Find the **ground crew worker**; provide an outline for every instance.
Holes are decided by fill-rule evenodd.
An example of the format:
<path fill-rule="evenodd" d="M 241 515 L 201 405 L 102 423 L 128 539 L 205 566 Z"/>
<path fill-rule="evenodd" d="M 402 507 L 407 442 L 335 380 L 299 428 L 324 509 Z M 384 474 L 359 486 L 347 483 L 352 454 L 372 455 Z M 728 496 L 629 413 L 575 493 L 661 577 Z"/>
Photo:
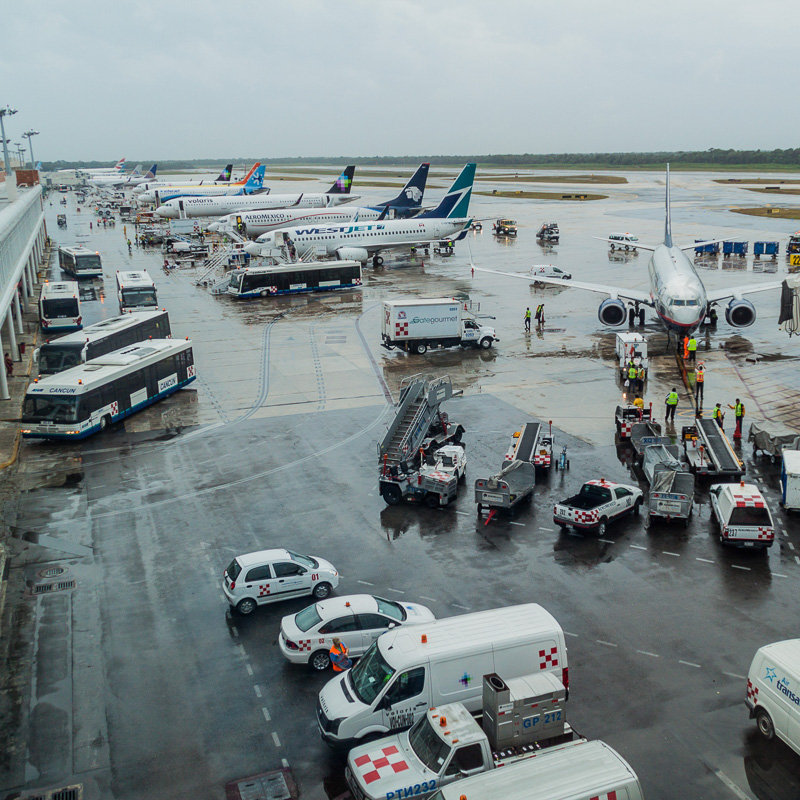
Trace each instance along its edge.
<path fill-rule="evenodd" d="M 721 403 L 717 403 L 712 413 L 712 418 L 715 419 L 720 429 L 720 430 L 724 430 L 723 426 L 724 422 L 724 413 L 721 407 Z"/>
<path fill-rule="evenodd" d="M 698 406 L 702 406 L 703 400 L 704 390 L 705 370 L 703 364 L 697 367 L 695 374 L 695 398 Z"/>
<path fill-rule="evenodd" d="M 688 335 L 684 337 L 683 344 L 683 357 L 684 361 L 688 360 L 689 354 L 688 348 L 689 340 Z"/>
<path fill-rule="evenodd" d="M 697 341 L 694 335 L 692 335 L 688 342 L 687 346 L 688 352 L 688 356 L 690 363 L 695 363 L 697 346 Z"/>
<path fill-rule="evenodd" d="M 348 650 L 338 637 L 334 637 L 332 646 L 329 653 L 332 664 L 333 672 L 340 672 L 350 668 L 353 662 L 348 657 Z"/>
<path fill-rule="evenodd" d="M 637 371 L 638 390 L 643 393 L 644 388 L 645 374 L 645 370 L 643 366 L 640 366 Z"/>
<path fill-rule="evenodd" d="M 665 399 L 666 409 L 665 421 L 674 421 L 675 412 L 677 407 L 678 401 L 679 400 L 677 391 L 674 386 Z"/>
<path fill-rule="evenodd" d="M 633 406 L 637 408 L 640 412 L 643 411 L 644 402 L 642 398 L 638 393 L 633 402 Z"/>
<path fill-rule="evenodd" d="M 544 319 L 544 304 L 539 304 L 536 310 L 535 317 L 537 321 L 537 326 L 541 328 L 544 324 L 545 320 Z"/>
<path fill-rule="evenodd" d="M 526 309 L 524 321 L 526 331 L 530 333 L 531 327 L 531 311 L 529 307 Z"/>
<path fill-rule="evenodd" d="M 628 368 L 628 380 L 630 388 L 634 391 L 635 387 L 637 378 L 637 369 L 635 365 L 631 362 Z"/>
<path fill-rule="evenodd" d="M 742 424 L 745 413 L 745 409 L 744 405 L 739 398 L 736 398 L 735 405 L 728 404 L 728 407 L 735 411 L 736 427 L 735 426 L 734 438 L 742 438 Z"/>

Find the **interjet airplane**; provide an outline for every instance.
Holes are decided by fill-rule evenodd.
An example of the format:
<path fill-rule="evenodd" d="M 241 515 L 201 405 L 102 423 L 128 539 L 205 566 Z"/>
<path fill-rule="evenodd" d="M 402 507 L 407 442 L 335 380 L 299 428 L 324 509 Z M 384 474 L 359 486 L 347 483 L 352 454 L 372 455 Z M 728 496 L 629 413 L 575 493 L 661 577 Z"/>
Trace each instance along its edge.
<path fill-rule="evenodd" d="M 257 163 L 241 181 L 204 185 L 169 186 L 148 189 L 138 194 L 138 200 L 143 203 L 150 202 L 155 202 L 157 206 L 164 202 L 176 198 L 208 198 L 216 196 L 229 195 L 256 194 L 263 191 L 263 180 L 265 167 Z"/>
<path fill-rule="evenodd" d="M 640 324 L 644 324 L 644 306 L 652 307 L 665 329 L 676 332 L 680 337 L 689 335 L 698 328 L 712 306 L 729 299 L 725 312 L 726 321 L 733 327 L 748 327 L 756 321 L 756 309 L 743 295 L 780 288 L 781 283 L 776 281 L 710 290 L 706 289 L 693 264 L 684 251 L 692 250 L 696 247 L 725 241 L 721 239 L 676 246 L 673 242 L 670 205 L 669 166 L 666 167 L 666 211 L 664 241 L 658 245 L 636 244 L 636 248 L 653 252 L 648 265 L 650 291 L 614 287 L 571 280 L 541 277 L 530 274 L 512 273 L 475 267 L 479 271 L 523 279 L 529 281 L 581 289 L 607 295 L 598 310 L 598 318 L 604 325 L 617 326 L 629 320 L 631 324 L 638 318 Z"/>
<path fill-rule="evenodd" d="M 397 197 L 370 207 L 343 206 L 321 209 L 300 207 L 296 205 L 287 208 L 263 209 L 229 214 L 208 225 L 210 231 L 234 231 L 244 237 L 255 239 L 272 230 L 309 224 L 324 225 L 347 222 L 361 222 L 389 218 L 397 219 L 410 217 L 420 210 L 430 164 L 422 163 Z M 272 195 L 266 199 L 273 200 L 281 195 Z"/>
<path fill-rule="evenodd" d="M 161 197 L 163 203 L 156 208 L 156 214 L 164 218 L 220 217 L 220 215 L 254 210 L 292 207 L 297 208 L 327 208 L 356 200 L 360 197 L 350 194 L 355 166 L 351 165 L 346 168 L 326 193 L 260 194 L 254 198 L 230 197 L 182 197 L 170 200 L 165 195 Z M 187 196 L 201 193 L 186 192 Z"/>
<path fill-rule="evenodd" d="M 470 162 L 463 169 L 437 207 L 409 219 L 376 221 L 369 223 L 352 222 L 338 225 L 314 225 L 285 228 L 262 235 L 257 242 L 246 245 L 244 249 L 252 255 L 270 255 L 270 250 L 293 249 L 297 256 L 315 255 L 334 256 L 342 260 L 353 260 L 365 263 L 372 257 L 373 265 L 378 266 L 384 262 L 381 254 L 384 250 L 428 243 L 442 239 L 463 238 L 471 222 L 468 212 L 476 165 Z"/>

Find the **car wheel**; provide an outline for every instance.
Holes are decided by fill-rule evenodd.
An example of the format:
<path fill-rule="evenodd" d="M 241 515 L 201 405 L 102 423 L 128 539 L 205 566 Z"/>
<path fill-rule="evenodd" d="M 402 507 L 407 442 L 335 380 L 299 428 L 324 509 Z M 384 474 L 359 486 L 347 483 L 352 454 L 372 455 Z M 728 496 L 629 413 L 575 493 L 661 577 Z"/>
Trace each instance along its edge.
<path fill-rule="evenodd" d="M 330 659 L 329 652 L 325 650 L 319 650 L 313 653 L 308 662 L 310 667 L 315 671 L 324 671 L 330 667 Z"/>
<path fill-rule="evenodd" d="M 597 528 L 597 532 L 600 537 L 604 536 L 606 532 L 607 522 L 607 518 L 602 518 Z"/>
<path fill-rule="evenodd" d="M 237 604 L 236 609 L 239 614 L 245 616 L 249 615 L 256 609 L 257 605 L 256 601 L 251 598 L 244 598 Z"/>
<path fill-rule="evenodd" d="M 483 507 L 481 503 L 478 503 L 477 506 L 477 513 L 479 517 L 480 517 L 482 513 Z"/>
<path fill-rule="evenodd" d="M 756 711 L 756 721 L 759 732 L 768 740 L 772 740 L 775 733 L 773 722 L 768 712 L 762 708 L 758 708 Z"/>
<path fill-rule="evenodd" d="M 480 345 L 483 349 L 487 349 L 491 348 L 492 344 L 492 339 L 488 337 L 484 337 L 480 342 Z"/>
<path fill-rule="evenodd" d="M 312 592 L 313 597 L 317 600 L 322 600 L 326 598 L 330 595 L 332 586 L 326 582 L 322 582 L 317 584 L 314 588 Z"/>
<path fill-rule="evenodd" d="M 642 505 L 641 500 L 637 500 L 635 503 L 633 510 L 633 514 L 638 517 L 640 515 L 641 505 Z"/>
<path fill-rule="evenodd" d="M 426 353 L 428 349 L 426 343 L 417 343 L 414 349 L 417 354 L 422 355 Z"/>

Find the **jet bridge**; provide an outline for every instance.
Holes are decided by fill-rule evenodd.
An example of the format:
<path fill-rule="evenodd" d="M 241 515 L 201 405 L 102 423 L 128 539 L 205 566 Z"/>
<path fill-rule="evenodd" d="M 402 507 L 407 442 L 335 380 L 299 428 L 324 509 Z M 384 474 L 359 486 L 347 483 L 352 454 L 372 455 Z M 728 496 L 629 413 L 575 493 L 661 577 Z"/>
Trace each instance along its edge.
<path fill-rule="evenodd" d="M 702 418 L 696 420 L 695 425 L 685 426 L 682 430 L 684 450 L 691 469 L 697 475 L 738 480 L 745 474 L 745 467 L 734 451 L 723 431 L 714 419 Z"/>

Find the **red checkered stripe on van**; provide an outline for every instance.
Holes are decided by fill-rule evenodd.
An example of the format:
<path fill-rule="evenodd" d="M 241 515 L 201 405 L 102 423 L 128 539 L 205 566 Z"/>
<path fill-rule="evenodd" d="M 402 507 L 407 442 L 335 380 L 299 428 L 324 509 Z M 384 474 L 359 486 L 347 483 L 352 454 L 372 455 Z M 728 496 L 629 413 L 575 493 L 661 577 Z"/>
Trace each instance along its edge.
<path fill-rule="evenodd" d="M 362 285 L 362 279 L 360 278 L 355 278 L 353 281 L 353 285 L 357 285 L 358 286 Z"/>
<path fill-rule="evenodd" d="M 382 778 L 386 778 L 410 768 L 403 758 L 402 754 L 395 745 L 390 745 L 376 752 L 362 755 L 354 760 L 355 766 L 359 768 L 365 783 L 369 784 Z"/>
<path fill-rule="evenodd" d="M 554 667 L 559 665 L 557 647 L 553 647 L 548 650 L 544 649 L 539 651 L 540 665 L 540 669 L 546 669 L 549 667 Z"/>
<path fill-rule="evenodd" d="M 590 523 L 595 522 L 599 519 L 597 510 L 575 510 L 574 513 L 575 522 L 584 523 Z"/>
<path fill-rule="evenodd" d="M 757 495 L 732 494 L 732 496 L 736 501 L 736 507 L 744 507 L 765 508 L 766 506 L 764 499 Z"/>
<path fill-rule="evenodd" d="M 618 796 L 616 790 L 611 792 L 602 794 L 600 795 L 594 796 L 589 800 L 617 800 Z"/>
<path fill-rule="evenodd" d="M 196 373 L 195 366 L 192 364 L 187 367 L 187 377 L 194 377 Z"/>
<path fill-rule="evenodd" d="M 297 643 L 299 652 L 307 651 L 311 652 L 311 639 L 304 640 L 300 639 L 295 642 Z"/>
<path fill-rule="evenodd" d="M 630 438 L 631 435 L 633 422 L 624 420 L 620 422 L 619 431 L 620 438 Z"/>
<path fill-rule="evenodd" d="M 409 324 L 406 320 L 406 322 L 395 322 L 395 336 L 409 336 Z"/>
<path fill-rule="evenodd" d="M 753 704 L 756 705 L 758 701 L 759 688 L 752 683 L 750 679 L 748 679 L 747 684 L 747 693 L 746 695 L 747 699 L 752 700 Z"/>
<path fill-rule="evenodd" d="M 271 589 L 269 584 L 259 585 L 259 597 L 266 596 L 270 595 Z"/>

